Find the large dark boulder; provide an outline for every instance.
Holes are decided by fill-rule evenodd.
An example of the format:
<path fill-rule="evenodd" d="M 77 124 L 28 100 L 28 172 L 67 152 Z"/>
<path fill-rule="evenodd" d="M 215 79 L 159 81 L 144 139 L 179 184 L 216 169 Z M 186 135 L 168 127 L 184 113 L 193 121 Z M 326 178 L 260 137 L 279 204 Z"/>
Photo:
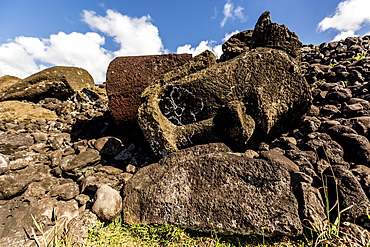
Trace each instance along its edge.
<path fill-rule="evenodd" d="M 142 168 L 129 180 L 124 189 L 123 212 L 127 213 L 124 218 L 125 223 L 149 224 L 147 223 L 177 224 L 183 227 L 208 232 L 215 231 L 227 234 L 242 234 L 246 235 L 255 234 L 270 236 L 282 235 L 296 236 L 302 233 L 302 226 L 298 214 L 298 205 L 290 187 L 290 176 L 287 169 L 276 162 L 270 162 L 260 159 L 252 159 L 243 154 L 233 154 L 228 147 L 221 143 L 216 143 L 191 147 L 171 154 L 162 159 L 158 162 Z"/>
<path fill-rule="evenodd" d="M 327 169 L 324 173 L 326 177 L 327 185 L 329 206 L 334 209 L 330 213 L 330 214 L 334 221 L 339 215 L 341 220 L 355 223 L 368 229 L 370 228 L 370 221 L 368 217 L 368 211 L 370 202 L 363 189 L 360 183 L 353 173 L 344 167 L 342 166 L 336 165 Z"/>

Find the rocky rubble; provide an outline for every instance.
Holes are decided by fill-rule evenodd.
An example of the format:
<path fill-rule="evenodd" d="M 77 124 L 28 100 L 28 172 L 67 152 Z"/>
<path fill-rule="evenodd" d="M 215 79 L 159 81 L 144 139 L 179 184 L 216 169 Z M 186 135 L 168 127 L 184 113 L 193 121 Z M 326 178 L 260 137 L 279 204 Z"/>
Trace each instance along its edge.
<path fill-rule="evenodd" d="M 45 231 L 53 231 L 56 225 L 63 222 L 68 223 L 66 227 L 74 232 L 73 243 L 81 244 L 85 241 L 88 227 L 92 225 L 97 218 L 92 212 L 110 212 L 112 204 L 106 202 L 103 192 L 103 203 L 96 205 L 94 197 L 99 189 L 106 188 L 116 192 L 117 199 L 122 205 L 122 200 L 119 194 L 123 186 L 136 170 L 140 166 L 151 162 L 151 153 L 145 154 L 146 147 L 140 147 L 132 143 L 126 143 L 121 140 L 119 133 L 108 111 L 108 103 L 101 86 L 83 86 L 65 98 L 59 99 L 50 95 L 35 91 L 35 95 L 44 95 L 41 99 L 29 101 L 7 100 L 0 102 L 0 237 L 3 246 L 34 246 L 32 227 L 36 228 L 32 216 L 39 222 Z M 10 81 L 5 77 L 9 84 L 17 85 L 17 80 Z M 114 217 L 122 210 L 118 207 L 115 212 Z M 103 220 L 107 213 L 102 214 L 97 213 Z"/>
<path fill-rule="evenodd" d="M 370 230 L 370 222 L 367 211 L 370 206 L 370 115 L 368 53 L 370 36 L 347 39 L 318 46 L 306 45 L 301 48 L 302 56 L 296 56 L 296 39 L 291 45 L 283 42 L 293 60 L 301 59 L 301 75 L 308 81 L 307 88 L 312 94 L 312 106 L 302 108 L 301 118 L 270 139 L 265 139 L 244 150 L 234 151 L 222 142 L 197 145 L 169 154 L 163 158 L 156 157 L 141 136 L 128 140 L 123 133 L 131 132 L 115 122 L 110 114 L 107 97 L 98 86 L 82 86 L 61 97 L 43 92 L 36 92 L 37 98 L 3 99 L 0 103 L 0 238 L 3 246 L 35 246 L 34 235 L 31 229 L 35 225 L 31 215 L 40 223 L 45 231 L 52 231 L 55 226 L 64 222 L 67 228 L 74 232 L 72 241 L 75 245 L 84 243 L 88 227 L 98 218 L 110 221 L 123 211 L 125 223 L 170 223 L 205 232 L 215 229 L 226 234 L 263 234 L 270 236 L 282 235 L 299 236 L 306 229 L 301 225 L 311 221 L 310 226 L 324 227 L 328 219 L 325 209 L 326 198 L 330 207 L 335 206 L 329 215 L 331 222 L 335 220 L 338 210 L 348 209 L 341 215 L 343 229 L 350 232 L 354 224 L 362 231 Z M 184 76 L 189 68 L 197 68 L 209 64 L 224 66 L 253 49 L 260 50 L 253 41 L 253 29 L 233 36 L 223 46 L 224 56 L 217 62 L 210 53 L 199 67 L 191 59 L 189 67 L 178 68 L 161 77 L 161 83 Z M 0 92 L 6 95 L 20 79 L 8 76 L 0 78 Z M 272 25 L 269 32 L 280 34 L 286 39 L 294 37 L 293 33 L 278 31 L 284 27 Z M 228 113 L 234 112 L 236 116 L 244 116 L 239 103 L 229 103 Z M 58 88 L 62 84 L 47 82 L 44 77 L 41 82 Z M 280 43 L 277 41 L 267 49 L 276 49 Z M 268 23 L 264 14 L 261 18 L 264 24 Z M 231 126 L 228 136 L 233 137 Z"/>

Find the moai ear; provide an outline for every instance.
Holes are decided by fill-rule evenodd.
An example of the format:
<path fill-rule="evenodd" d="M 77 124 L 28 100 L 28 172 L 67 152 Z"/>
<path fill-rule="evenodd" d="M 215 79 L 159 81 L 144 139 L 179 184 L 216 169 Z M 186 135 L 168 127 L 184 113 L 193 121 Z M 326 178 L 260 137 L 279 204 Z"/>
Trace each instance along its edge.
<path fill-rule="evenodd" d="M 214 121 L 216 132 L 220 137 L 224 141 L 234 149 L 238 149 L 243 147 L 248 141 L 252 135 L 254 131 L 255 127 L 255 122 L 251 116 L 247 115 L 244 103 L 240 101 L 231 101 L 226 105 L 220 108 L 219 109 L 216 116 L 214 117 Z"/>

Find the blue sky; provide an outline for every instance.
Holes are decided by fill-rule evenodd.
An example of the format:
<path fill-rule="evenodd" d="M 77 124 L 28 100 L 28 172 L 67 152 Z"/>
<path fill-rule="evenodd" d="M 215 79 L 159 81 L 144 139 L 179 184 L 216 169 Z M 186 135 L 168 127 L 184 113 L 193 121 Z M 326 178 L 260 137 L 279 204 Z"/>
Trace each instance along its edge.
<path fill-rule="evenodd" d="M 194 0 L 163 0 L 159 1 L 147 0 L 122 0 L 118 1 L 72 0 L 0 0 L 0 76 L 8 74 L 23 78 L 44 68 L 57 65 L 82 67 L 88 70 L 98 84 L 103 82 L 108 64 L 115 56 L 142 55 L 172 53 L 191 53 L 195 55 L 206 49 L 210 49 L 219 56 L 221 52 L 221 45 L 231 34 L 245 30 L 252 29 L 261 13 L 267 10 L 271 12 L 272 21 L 280 24 L 284 24 L 292 31 L 296 32 L 303 44 L 318 44 L 351 36 L 361 36 L 370 32 L 370 0 L 219 0 L 206 1 Z"/>

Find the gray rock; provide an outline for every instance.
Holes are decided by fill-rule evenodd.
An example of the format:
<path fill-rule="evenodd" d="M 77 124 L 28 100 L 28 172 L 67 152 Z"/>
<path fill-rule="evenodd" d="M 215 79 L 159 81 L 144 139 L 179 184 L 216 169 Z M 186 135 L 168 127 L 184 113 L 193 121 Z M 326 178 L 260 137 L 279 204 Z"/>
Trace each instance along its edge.
<path fill-rule="evenodd" d="M 112 221 L 121 213 L 122 209 L 122 198 L 119 193 L 119 192 L 111 188 L 110 186 L 106 185 L 102 185 L 97 191 L 95 197 L 95 201 L 92 210 L 101 220 L 106 221 Z"/>
<path fill-rule="evenodd" d="M 12 198 L 21 194 L 26 190 L 28 185 L 32 182 L 36 181 L 40 181 L 45 178 L 50 176 L 50 168 L 44 165 L 33 165 L 25 168 L 21 170 L 16 171 L 10 174 L 0 176 L 0 200 Z"/>
<path fill-rule="evenodd" d="M 80 191 L 89 194 L 95 194 L 98 188 L 104 185 L 108 185 L 114 189 L 120 191 L 124 185 L 132 176 L 132 174 L 128 173 L 118 169 L 111 169 L 114 167 L 107 167 L 104 166 L 100 167 L 95 167 L 94 171 L 91 175 L 87 175 L 81 180 Z"/>
<path fill-rule="evenodd" d="M 51 196 L 55 196 L 62 200 L 66 201 L 75 198 L 79 193 L 79 188 L 77 184 L 75 183 L 67 183 L 57 186 L 51 190 Z"/>
<path fill-rule="evenodd" d="M 11 134 L 0 134 L 0 153 L 7 155 L 14 153 L 17 149 L 23 146 L 28 147 L 35 143 L 34 142 L 32 138 L 21 135 Z"/>
<path fill-rule="evenodd" d="M 26 191 L 21 195 L 23 196 L 27 196 L 36 198 L 40 198 L 44 196 L 46 194 L 46 190 L 42 185 L 40 182 L 31 182 L 27 187 Z"/>
<path fill-rule="evenodd" d="M 118 138 L 109 136 L 107 136 L 105 137 L 100 138 L 94 143 L 94 147 L 99 151 L 101 155 L 114 156 L 118 154 L 121 151 L 122 147 L 122 142 Z"/>
<path fill-rule="evenodd" d="M 370 167 L 368 167 L 364 165 L 356 165 L 352 170 L 352 172 L 356 177 L 360 183 L 364 191 L 368 198 L 370 198 Z"/>
<path fill-rule="evenodd" d="M 96 215 L 90 212 L 92 211 L 88 210 L 85 210 L 76 217 L 71 220 L 67 225 L 67 229 L 70 229 L 71 233 L 71 238 L 70 242 L 71 246 L 86 246 L 87 244 L 87 238 L 90 228 L 94 226 L 98 220 Z"/>
<path fill-rule="evenodd" d="M 314 132 L 307 136 L 308 140 L 300 143 L 299 147 L 303 150 L 316 152 L 319 156 L 319 158 L 326 160 L 331 164 L 337 164 L 348 165 L 348 163 L 344 161 L 343 157 L 344 155 L 344 149 L 326 133 Z"/>
<path fill-rule="evenodd" d="M 70 134 L 66 133 L 58 133 L 50 135 L 47 142 L 51 148 L 51 149 L 56 150 L 65 148 L 71 146 L 70 141 L 71 143 L 71 139 Z"/>
<path fill-rule="evenodd" d="M 354 175 L 354 174 L 344 167 L 336 165 L 329 168 L 324 172 L 327 177 L 328 199 L 330 204 L 329 207 L 334 209 L 331 212 L 331 216 L 334 220 L 338 215 L 338 210 L 344 211 L 341 214 L 341 220 L 355 223 L 366 228 L 370 228 L 370 221 L 368 217 L 367 211 L 369 207 L 370 202 L 362 188 L 361 185 Z M 339 197 L 339 210 L 337 206 L 333 207 L 337 202 Z"/>
<path fill-rule="evenodd" d="M 97 164 L 100 160 L 100 156 L 99 151 L 90 148 L 85 151 L 77 155 L 69 157 L 64 163 L 60 165 L 61 169 L 68 174 L 75 175 L 76 175 L 80 174 L 81 170 L 82 169 L 88 166 L 93 166 Z"/>
<path fill-rule="evenodd" d="M 60 220 L 64 217 L 67 221 L 68 222 L 79 215 L 79 209 L 77 201 L 73 200 L 68 200 L 70 201 L 57 201 L 55 204 L 54 212 L 56 220 Z"/>
<path fill-rule="evenodd" d="M 45 225 L 39 221 L 43 218 L 46 218 L 46 222 L 51 222 L 53 209 L 57 199 L 49 198 L 38 200 L 32 197 L 18 197 L 9 201 L 7 204 L 0 206 L 0 240 L 2 246 L 28 246 L 30 240 L 27 236 L 33 236 L 32 233 L 31 227 L 36 229 L 34 221 L 31 216 L 32 215 L 38 223 L 40 223 L 45 230 L 46 223 Z"/>
<path fill-rule="evenodd" d="M 299 212 L 302 223 L 309 228 L 321 229 L 325 229 L 327 222 L 327 217 L 324 204 L 319 190 L 311 185 L 313 181 L 311 177 L 303 173 L 295 173 L 291 175 L 292 177 L 292 187 L 295 195 L 298 201 L 299 208 Z"/>
<path fill-rule="evenodd" d="M 32 135 L 34 139 L 35 143 L 46 142 L 48 138 L 48 134 L 43 132 L 35 132 L 33 133 L 32 134 Z"/>
<path fill-rule="evenodd" d="M 10 163 L 9 158 L 5 155 L 0 153 L 0 175 L 1 175 L 7 172 L 8 170 L 9 172 L 10 167 Z"/>
<path fill-rule="evenodd" d="M 292 161 L 290 159 L 279 153 L 274 150 L 270 150 L 268 151 L 264 151 L 260 152 L 260 158 L 262 158 L 266 160 L 270 163 L 274 163 L 278 166 L 282 166 L 283 168 L 284 169 L 290 172 L 297 172 L 299 171 L 299 167 Z"/>
<path fill-rule="evenodd" d="M 24 168 L 32 164 L 29 158 L 21 158 L 14 160 L 10 161 L 10 169 L 13 170 L 19 170 Z"/>
<path fill-rule="evenodd" d="M 162 159 L 157 163 L 141 168 L 128 182 L 124 189 L 123 211 L 127 213 L 124 218 L 125 223 L 146 224 L 150 223 L 169 224 L 176 224 L 182 227 L 207 232 L 215 231 L 227 234 L 242 234 L 246 235 L 255 234 L 270 236 L 282 235 L 296 236 L 302 233 L 302 226 L 298 214 L 298 204 L 290 188 L 290 178 L 289 173 L 283 166 L 260 159 L 247 158 L 231 152 L 223 143 L 196 146 L 173 153 Z"/>

